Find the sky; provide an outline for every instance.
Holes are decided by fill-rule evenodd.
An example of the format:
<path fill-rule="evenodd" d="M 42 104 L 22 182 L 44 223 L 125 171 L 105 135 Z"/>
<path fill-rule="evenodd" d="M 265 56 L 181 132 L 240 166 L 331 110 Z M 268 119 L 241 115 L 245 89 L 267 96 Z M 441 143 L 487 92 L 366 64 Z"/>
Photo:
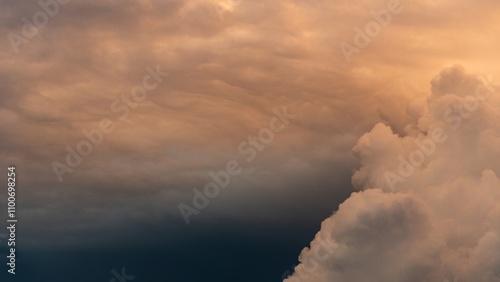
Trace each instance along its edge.
<path fill-rule="evenodd" d="M 500 150 L 499 54 L 500 8 L 498 1 L 432 0 L 316 0 L 312 1 L 284 0 L 51 0 L 29 1 L 0 0 L 0 162 L 2 171 L 0 201 L 2 226 L 8 226 L 7 166 L 16 166 L 16 275 L 7 272 L 7 229 L 0 230 L 1 281 L 210 281 L 363 282 L 367 281 L 442 282 L 500 282 Z"/>

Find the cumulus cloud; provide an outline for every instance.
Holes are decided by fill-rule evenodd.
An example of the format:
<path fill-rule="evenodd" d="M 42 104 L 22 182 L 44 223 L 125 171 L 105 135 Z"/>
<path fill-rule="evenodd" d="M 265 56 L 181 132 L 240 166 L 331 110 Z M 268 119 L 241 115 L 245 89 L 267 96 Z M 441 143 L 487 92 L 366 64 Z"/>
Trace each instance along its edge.
<path fill-rule="evenodd" d="M 497 93 L 498 87 L 490 81 L 469 73 L 461 66 L 455 65 L 440 72 L 431 82 L 431 88 L 425 104 L 415 109 L 411 103 L 408 108 L 409 121 L 402 135 L 394 133 L 390 126 L 380 123 L 360 138 L 353 150 L 362 164 L 352 177 L 353 185 L 361 190 L 352 194 L 331 217 L 325 220 L 310 247 L 303 250 L 294 274 L 287 278 L 286 282 L 306 281 L 310 282 L 385 281 L 389 282 L 414 281 L 452 281 L 456 276 L 458 281 L 491 282 L 500 282 L 500 169 L 498 144 L 500 140 L 500 98 Z M 317 255 L 323 241 L 331 242 L 331 254 L 325 257 Z"/>

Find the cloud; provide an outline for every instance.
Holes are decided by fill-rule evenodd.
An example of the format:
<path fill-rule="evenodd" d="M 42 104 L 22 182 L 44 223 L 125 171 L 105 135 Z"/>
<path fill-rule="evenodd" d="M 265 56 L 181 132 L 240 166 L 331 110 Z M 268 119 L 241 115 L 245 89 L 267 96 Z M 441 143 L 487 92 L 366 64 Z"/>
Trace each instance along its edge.
<path fill-rule="evenodd" d="M 361 137 L 353 150 L 360 159 L 361 166 L 354 174 L 352 179 L 353 185 L 362 190 L 352 194 L 331 217 L 325 220 L 310 247 L 303 250 L 294 274 L 285 280 L 286 282 L 303 281 L 313 282 L 382 281 L 394 282 L 407 281 L 443 281 L 457 276 L 459 281 L 492 282 L 500 281 L 500 198 L 500 169 L 498 144 L 500 140 L 500 99 L 496 85 L 468 72 L 461 66 L 455 65 L 440 72 L 431 82 L 431 92 L 424 107 L 420 110 L 417 117 L 406 125 L 404 134 L 395 134 L 389 126 L 379 123 L 368 133 Z M 336 247 L 329 257 L 321 261 L 314 256 L 321 240 L 332 241 Z M 441 129 L 440 142 L 431 143 L 433 131 Z M 387 176 L 389 172 L 401 179 L 394 184 Z M 423 156 L 423 161 L 418 160 L 417 155 Z"/>
<path fill-rule="evenodd" d="M 9 32 L 22 33 L 23 17 L 30 19 L 40 8 L 37 2 L 6 0 L 0 13 L 0 32 L 5 40 L 0 45 L 0 131 L 0 157 L 7 163 L 17 164 L 24 174 L 23 183 L 27 188 L 23 197 L 26 234 L 33 234 L 31 242 L 39 242 L 41 230 L 53 230 L 59 234 L 69 230 L 114 227 L 113 222 L 125 222 L 129 216 L 146 219 L 153 213 L 165 218 L 180 217 L 175 207 L 191 196 L 191 190 L 209 181 L 208 172 L 220 170 L 237 152 L 237 144 L 267 123 L 274 107 L 285 105 L 299 117 L 231 186 L 234 191 L 214 205 L 213 217 L 252 218 L 256 213 L 272 222 L 266 214 L 277 212 L 271 203 L 265 211 L 261 206 L 262 202 L 272 203 L 282 193 L 287 194 L 286 210 L 280 210 L 281 218 L 295 219 L 287 210 L 306 209 L 334 209 L 337 204 L 319 195 L 345 193 L 350 176 L 346 171 L 356 166 L 356 160 L 349 152 L 360 136 L 381 120 L 389 124 L 394 133 L 404 134 L 406 125 L 420 115 L 425 100 L 419 91 L 427 87 L 429 75 L 453 60 L 487 72 L 498 73 L 493 61 L 498 47 L 497 1 L 485 1 L 471 8 L 467 1 L 404 1 L 404 12 L 393 17 L 390 24 L 348 65 L 339 47 L 340 42 L 353 40 L 355 27 L 364 25 L 374 18 L 370 11 L 386 9 L 388 1 L 287 1 L 218 1 L 231 4 L 225 8 L 222 21 L 212 0 L 69 1 L 28 43 L 19 46 L 19 53 L 15 54 L 6 36 Z M 67 146 L 74 146 L 84 137 L 81 131 L 96 128 L 103 118 L 118 119 L 109 104 L 141 82 L 147 65 L 160 65 L 162 70 L 171 74 L 125 121 L 117 120 L 115 131 L 96 147 L 89 158 L 60 184 L 50 164 L 54 161 L 64 161 Z M 322 202 L 310 208 L 301 202 L 305 198 Z M 484 138 L 496 139 L 494 133 L 484 133 Z M 44 219 L 52 215 L 54 220 L 43 225 Z M 403 110 L 410 101 L 413 109 L 407 112 Z M 104 223 L 98 224 L 95 218 L 102 218 Z"/>

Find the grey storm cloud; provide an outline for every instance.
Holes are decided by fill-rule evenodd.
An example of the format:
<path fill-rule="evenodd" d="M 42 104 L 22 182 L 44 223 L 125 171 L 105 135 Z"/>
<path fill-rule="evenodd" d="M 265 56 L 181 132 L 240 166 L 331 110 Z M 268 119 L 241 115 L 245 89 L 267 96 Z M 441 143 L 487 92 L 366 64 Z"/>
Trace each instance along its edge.
<path fill-rule="evenodd" d="M 248 218 L 256 212 L 264 217 L 274 209 L 262 210 L 259 206 L 263 193 L 272 193 L 273 200 L 288 192 L 308 196 L 314 193 L 350 190 L 348 169 L 356 167 L 357 161 L 349 152 L 360 136 L 382 120 L 397 134 L 404 133 L 408 124 L 413 124 L 422 111 L 429 77 L 446 65 L 457 62 L 485 72 L 497 73 L 490 54 L 496 54 L 498 29 L 496 13 L 498 1 L 485 1 L 471 7 L 468 1 L 405 1 L 403 13 L 394 16 L 388 26 L 348 63 L 339 47 L 339 43 L 353 41 L 355 27 L 364 25 L 373 19 L 371 12 L 387 8 L 387 1 L 273 1 L 151 0 L 129 1 L 69 1 L 27 42 L 19 45 L 19 52 L 15 52 L 8 37 L 9 32 L 22 35 L 24 17 L 33 23 L 33 16 L 43 8 L 35 1 L 5 0 L 0 11 L 0 33 L 3 39 L 0 49 L 0 156 L 5 163 L 17 164 L 25 186 L 21 213 L 26 219 L 26 234 L 60 234 L 125 224 L 129 218 L 159 220 L 181 219 L 176 206 L 192 197 L 191 190 L 208 182 L 208 172 L 219 170 L 236 155 L 238 145 L 268 123 L 273 108 L 285 105 L 298 118 L 231 184 L 232 188 L 214 205 L 210 216 Z M 55 161 L 63 162 L 67 154 L 66 146 L 74 147 L 84 138 L 83 131 L 97 128 L 103 118 L 113 119 L 116 128 L 73 173 L 64 175 L 64 182 L 60 183 L 50 164 Z M 137 85 L 143 78 L 146 66 L 157 66 L 170 74 L 124 121 L 110 109 L 110 104 Z M 379 128 L 375 134 L 388 135 L 387 129 Z M 326 197 L 321 205 L 335 208 Z M 421 124 L 412 126 L 414 131 L 426 125 L 423 118 Z M 433 108 L 428 108 L 425 115 L 431 120 Z M 327 188 L 323 182 L 343 184 Z M 31 242 L 39 242 L 43 236 L 33 236 Z M 495 139 L 495 134 L 484 133 L 485 138 Z M 445 89 L 444 84 L 436 82 L 436 88 Z M 484 153 L 487 159 L 495 154 Z"/>

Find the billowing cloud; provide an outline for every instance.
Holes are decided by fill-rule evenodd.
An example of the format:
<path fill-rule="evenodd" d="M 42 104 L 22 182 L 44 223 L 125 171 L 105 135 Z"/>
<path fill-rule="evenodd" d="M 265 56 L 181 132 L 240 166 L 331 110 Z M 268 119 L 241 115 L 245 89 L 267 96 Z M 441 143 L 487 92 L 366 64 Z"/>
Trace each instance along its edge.
<path fill-rule="evenodd" d="M 395 134 L 389 125 L 378 124 L 368 133 L 362 136 L 353 150 L 360 160 L 361 166 L 352 177 L 353 185 L 361 190 L 352 194 L 331 217 L 325 220 L 310 247 L 303 250 L 299 258 L 300 262 L 286 282 L 306 281 L 310 282 L 385 281 L 389 282 L 414 281 L 456 281 L 500 282 L 500 161 L 500 151 L 498 145 L 500 141 L 500 97 L 497 92 L 498 88 L 493 82 L 468 73 L 463 67 L 456 65 L 440 72 L 431 82 L 431 91 L 423 107 L 415 107 L 411 102 L 407 112 L 410 120 L 403 134 Z M 327 247 L 319 242 L 329 242 Z"/>

